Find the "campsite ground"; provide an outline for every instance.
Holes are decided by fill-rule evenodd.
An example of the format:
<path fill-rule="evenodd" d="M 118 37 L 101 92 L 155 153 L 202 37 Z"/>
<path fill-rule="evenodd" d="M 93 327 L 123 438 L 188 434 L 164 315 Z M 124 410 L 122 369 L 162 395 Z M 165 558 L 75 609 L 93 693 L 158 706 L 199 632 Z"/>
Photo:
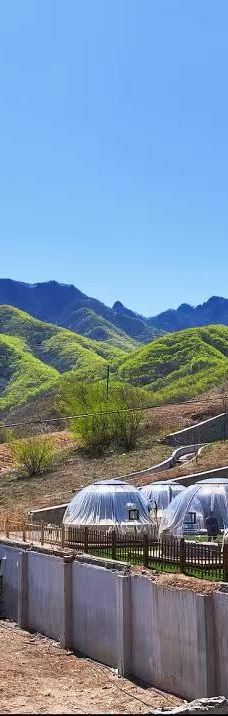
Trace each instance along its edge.
<path fill-rule="evenodd" d="M 27 714 L 31 713 L 70 714 L 84 713 L 95 714 L 107 713 L 112 714 L 147 714 L 151 713 L 151 709 L 173 708 L 182 703 L 182 699 L 146 686 L 138 685 L 131 681 L 119 677 L 109 668 L 87 659 L 62 650 L 58 644 L 38 634 L 32 635 L 16 627 L 13 623 L 2 621 L 0 627 L 1 650 L 0 655 L 0 714 Z"/>

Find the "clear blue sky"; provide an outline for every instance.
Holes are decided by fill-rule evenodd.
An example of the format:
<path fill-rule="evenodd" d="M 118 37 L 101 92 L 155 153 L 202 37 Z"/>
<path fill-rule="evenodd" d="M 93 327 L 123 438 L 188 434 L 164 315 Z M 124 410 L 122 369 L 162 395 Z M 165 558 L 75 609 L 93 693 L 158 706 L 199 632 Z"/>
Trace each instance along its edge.
<path fill-rule="evenodd" d="M 0 7 L 0 199 L 1 275 L 31 282 L 52 279 L 73 284 L 110 305 L 117 299 L 148 316 L 185 301 L 196 304 L 214 294 L 228 296 L 227 276 L 228 206 L 228 0 L 40 0 L 8 0 Z"/>

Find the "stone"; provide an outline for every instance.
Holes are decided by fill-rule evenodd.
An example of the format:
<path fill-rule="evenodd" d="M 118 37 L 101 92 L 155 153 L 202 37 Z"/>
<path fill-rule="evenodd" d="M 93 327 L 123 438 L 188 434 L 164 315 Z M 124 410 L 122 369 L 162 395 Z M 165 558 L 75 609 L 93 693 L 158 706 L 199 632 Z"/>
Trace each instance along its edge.
<path fill-rule="evenodd" d="M 156 715 L 162 714 L 162 716 L 173 716 L 177 715 L 180 716 L 188 714 L 212 714 L 216 715 L 223 714 L 228 714 L 228 701 L 225 697 L 219 696 L 220 697 L 215 697 L 198 699 L 181 706 L 174 709 L 164 710 L 154 710 L 150 713 Z"/>

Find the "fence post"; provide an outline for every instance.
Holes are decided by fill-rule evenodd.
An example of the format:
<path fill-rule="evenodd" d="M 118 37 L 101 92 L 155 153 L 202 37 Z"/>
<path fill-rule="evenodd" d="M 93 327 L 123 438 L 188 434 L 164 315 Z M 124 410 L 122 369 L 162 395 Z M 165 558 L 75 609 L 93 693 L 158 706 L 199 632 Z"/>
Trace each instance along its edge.
<path fill-rule="evenodd" d="M 88 528 L 89 527 L 85 526 L 84 531 L 84 552 L 87 553 L 88 553 Z"/>
<path fill-rule="evenodd" d="M 25 543 L 26 541 L 26 524 L 23 523 L 22 538 Z"/>
<path fill-rule="evenodd" d="M 223 548 L 223 581 L 228 582 L 228 545 L 225 541 L 224 543 Z"/>
<path fill-rule="evenodd" d="M 41 522 L 41 545 L 45 544 L 44 543 L 44 522 Z"/>
<path fill-rule="evenodd" d="M 64 548 L 65 540 L 65 527 L 66 526 L 62 525 L 61 532 L 61 547 Z"/>
<path fill-rule="evenodd" d="M 148 538 L 147 534 L 143 534 L 143 566 L 148 567 Z"/>
<path fill-rule="evenodd" d="M 184 538 L 181 538 L 180 541 L 180 569 L 181 573 L 185 573 L 186 569 L 186 549 L 185 542 Z"/>
<path fill-rule="evenodd" d="M 10 519 L 6 518 L 5 525 L 5 533 L 7 538 L 9 538 L 9 520 Z"/>
<path fill-rule="evenodd" d="M 116 558 L 116 532 L 115 527 L 112 531 L 112 547 L 111 551 L 112 555 L 112 559 L 115 560 Z"/>

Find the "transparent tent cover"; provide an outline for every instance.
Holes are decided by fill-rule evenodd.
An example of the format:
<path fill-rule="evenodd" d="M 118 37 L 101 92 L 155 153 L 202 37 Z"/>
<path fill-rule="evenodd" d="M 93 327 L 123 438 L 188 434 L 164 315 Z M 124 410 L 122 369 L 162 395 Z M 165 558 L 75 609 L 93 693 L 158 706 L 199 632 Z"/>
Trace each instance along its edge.
<path fill-rule="evenodd" d="M 178 494 L 186 489 L 183 485 L 178 484 L 173 481 L 169 480 L 170 481 L 160 481 L 148 484 L 140 488 L 140 493 L 149 500 L 152 510 L 157 510 L 157 519 L 160 520 L 162 516 L 163 512 L 174 498 Z"/>
<path fill-rule="evenodd" d="M 150 504 L 146 498 L 141 495 L 138 489 L 134 486 L 119 480 L 105 480 L 95 482 L 79 491 L 68 505 L 63 518 L 64 525 L 81 526 L 87 526 L 112 527 L 116 526 L 127 527 L 140 527 L 144 526 L 153 527 L 153 521 L 150 515 Z M 136 510 L 137 519 L 129 519 L 129 510 Z"/>
<path fill-rule="evenodd" d="M 184 534 L 198 534 L 205 531 L 206 527 L 206 518 L 212 512 L 217 519 L 220 531 L 228 528 L 228 478 L 210 478 L 199 482 L 184 489 L 180 494 L 175 497 L 164 512 L 160 523 L 159 536 L 162 537 L 167 534 L 174 536 L 180 536 Z"/>

